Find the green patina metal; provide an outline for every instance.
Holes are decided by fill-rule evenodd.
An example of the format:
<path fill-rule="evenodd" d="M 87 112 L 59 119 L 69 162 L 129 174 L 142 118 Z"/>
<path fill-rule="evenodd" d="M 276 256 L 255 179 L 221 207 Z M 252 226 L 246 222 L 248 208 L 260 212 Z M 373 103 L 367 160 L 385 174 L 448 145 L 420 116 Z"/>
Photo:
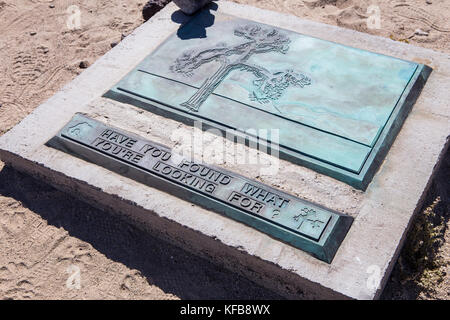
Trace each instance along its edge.
<path fill-rule="evenodd" d="M 209 209 L 221 213 L 251 226 L 303 250 L 326 262 L 330 263 L 351 225 L 353 218 L 330 210 L 223 169 L 183 158 L 166 147 L 125 131 L 112 127 L 77 113 L 72 119 L 47 145 L 67 152 L 145 184 L 165 191 Z"/>
<path fill-rule="evenodd" d="M 124 102 L 133 104 L 159 114 L 190 124 L 197 120 L 203 121 L 207 128 L 212 127 L 230 131 L 248 140 L 258 140 L 256 133 L 260 129 L 279 129 L 279 141 L 267 141 L 278 143 L 281 157 L 308 167 L 348 183 L 360 189 L 365 189 L 388 150 L 432 69 L 423 65 L 357 49 L 270 26 L 226 15 L 216 14 L 214 24 L 206 30 L 206 37 L 197 37 L 211 13 L 206 10 L 196 15 L 175 34 L 170 37 L 104 96 Z"/>

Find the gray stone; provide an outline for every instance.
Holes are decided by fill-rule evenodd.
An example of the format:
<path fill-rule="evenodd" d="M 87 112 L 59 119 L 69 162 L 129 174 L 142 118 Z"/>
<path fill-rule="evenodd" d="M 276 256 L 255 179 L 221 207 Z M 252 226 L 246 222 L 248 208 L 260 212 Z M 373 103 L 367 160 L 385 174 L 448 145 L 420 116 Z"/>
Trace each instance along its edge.
<path fill-rule="evenodd" d="M 81 61 L 79 64 L 79 68 L 84 69 L 88 68 L 89 64 L 89 62 L 85 60 Z"/>
<path fill-rule="evenodd" d="M 414 214 L 420 210 L 431 180 L 447 148 L 450 123 L 450 55 L 346 29 L 300 19 L 292 16 L 222 1 L 213 13 L 218 18 L 222 13 L 271 25 L 342 44 L 428 65 L 434 70 L 377 173 L 365 192 L 359 191 L 346 184 L 301 166 L 280 159 L 277 175 L 262 175 L 258 166 L 246 166 L 230 163 L 216 165 L 327 208 L 352 216 L 355 220 L 330 265 L 300 250 L 236 221 L 178 198 L 155 187 L 150 187 L 94 164 L 47 146 L 47 142 L 59 132 L 77 112 L 172 148 L 180 143 L 170 135 L 176 131 L 184 137 L 196 131 L 192 127 L 133 106 L 101 97 L 180 27 L 171 17 L 178 9 L 175 4 L 169 4 L 74 80 L 36 109 L 19 124 L 0 137 L 0 159 L 19 170 L 35 176 L 102 209 L 125 217 L 157 236 L 249 278 L 289 298 L 335 298 L 375 299 L 379 297 L 397 258 Z"/>
<path fill-rule="evenodd" d="M 143 18 L 146 22 L 149 19 L 168 4 L 171 0 L 149 0 L 144 6 L 142 11 L 143 17 Z"/>
<path fill-rule="evenodd" d="M 202 8 L 207 4 L 213 1 L 211 0 L 173 0 L 173 1 L 180 9 L 182 11 L 186 14 L 191 15 L 197 11 Z"/>

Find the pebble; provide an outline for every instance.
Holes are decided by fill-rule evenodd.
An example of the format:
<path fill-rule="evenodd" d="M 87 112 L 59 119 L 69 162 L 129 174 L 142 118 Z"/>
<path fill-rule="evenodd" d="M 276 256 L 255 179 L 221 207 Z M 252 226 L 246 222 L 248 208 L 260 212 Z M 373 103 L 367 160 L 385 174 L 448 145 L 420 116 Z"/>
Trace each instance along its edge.
<path fill-rule="evenodd" d="M 428 4 L 432 4 L 432 1 L 430 0 L 426 0 L 427 5 Z"/>
<path fill-rule="evenodd" d="M 55 8 L 55 5 L 51 4 L 50 3 L 49 8 L 53 8 L 51 9 Z"/>
<path fill-rule="evenodd" d="M 87 61 L 81 61 L 79 65 L 79 66 L 81 69 L 85 69 L 88 68 L 89 64 Z"/>
<path fill-rule="evenodd" d="M 143 17 L 146 22 L 149 19 L 155 14 L 167 5 L 171 0 L 149 0 L 144 6 L 142 10 Z"/>
<path fill-rule="evenodd" d="M 415 32 L 416 35 L 423 36 L 428 36 L 429 34 L 429 33 L 420 29 L 416 29 Z"/>
<path fill-rule="evenodd" d="M 113 47 L 117 46 L 118 43 L 117 42 L 113 42 L 110 44 L 111 48 L 115 48 Z"/>
<path fill-rule="evenodd" d="M 37 34 L 35 31 L 33 31 L 29 33 L 31 34 L 29 35 L 33 36 Z"/>

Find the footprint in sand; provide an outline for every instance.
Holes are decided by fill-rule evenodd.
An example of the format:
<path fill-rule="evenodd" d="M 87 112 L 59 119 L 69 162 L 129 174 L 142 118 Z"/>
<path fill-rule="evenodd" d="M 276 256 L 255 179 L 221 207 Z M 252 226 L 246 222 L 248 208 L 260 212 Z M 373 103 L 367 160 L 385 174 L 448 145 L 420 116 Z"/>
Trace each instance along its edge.
<path fill-rule="evenodd" d="M 342 9 L 335 13 L 327 15 L 327 17 L 335 21 L 338 26 L 344 27 L 356 30 L 358 31 L 367 32 L 369 28 L 367 22 L 368 16 L 358 11 L 355 7 L 351 7 Z"/>
<path fill-rule="evenodd" d="M 345 8 L 353 5 L 353 0 L 306 0 L 302 2 L 310 9 L 313 9 L 319 7 L 323 7 L 328 5 L 335 6 L 338 8 Z"/>
<path fill-rule="evenodd" d="M 432 14 L 421 8 L 404 3 L 399 3 L 394 5 L 394 13 L 399 16 L 409 19 L 423 22 L 431 28 L 437 31 L 444 32 L 450 32 L 450 23 L 446 21 L 444 17 L 437 17 Z"/>
<path fill-rule="evenodd" d="M 10 70 L 9 70 L 11 79 L 17 84 L 22 86 L 31 84 L 36 82 L 43 73 L 49 69 L 49 60 L 47 54 L 50 50 L 44 46 L 39 46 L 39 47 L 25 51 L 19 51 L 15 56 Z"/>
<path fill-rule="evenodd" d="M 3 99 L 5 103 L 17 103 L 22 102 L 22 98 L 26 98 L 36 94 L 40 94 L 58 83 L 58 75 L 62 69 L 62 66 L 54 64 L 54 57 L 49 52 L 49 48 L 43 45 L 37 47 L 20 51 L 14 56 L 11 66 L 7 70 L 8 76 L 10 80 L 8 84 L 5 88 Z"/>
<path fill-rule="evenodd" d="M 339 26 L 348 28 L 360 31 L 367 32 L 369 28 L 367 24 L 367 20 L 369 17 L 365 9 L 363 9 L 352 0 L 310 0 L 303 2 L 306 7 L 311 10 L 320 10 L 323 17 L 331 20 Z"/>
<path fill-rule="evenodd" d="M 142 276 L 140 272 L 136 270 L 132 270 L 123 278 L 120 286 L 122 290 L 124 295 L 135 295 L 137 296 L 142 295 L 145 290 L 145 285 L 146 287 L 147 282 L 146 278 Z"/>
<path fill-rule="evenodd" d="M 33 299 L 36 295 L 33 284 L 27 280 L 19 280 L 14 286 L 9 288 L 5 290 L 4 295 L 3 295 L 5 299 L 14 300 Z"/>
<path fill-rule="evenodd" d="M 17 263 L 11 262 L 6 265 L 0 266 L 0 295 L 4 299 L 31 299 L 35 296 L 34 285 L 31 281 L 24 276 L 29 268 L 22 262 Z"/>
<path fill-rule="evenodd" d="M 0 227 L 7 233 L 11 235 L 16 234 L 21 231 L 24 225 L 25 221 L 25 212 L 23 211 L 17 210 L 19 211 L 8 211 L 4 213 L 0 216 Z"/>

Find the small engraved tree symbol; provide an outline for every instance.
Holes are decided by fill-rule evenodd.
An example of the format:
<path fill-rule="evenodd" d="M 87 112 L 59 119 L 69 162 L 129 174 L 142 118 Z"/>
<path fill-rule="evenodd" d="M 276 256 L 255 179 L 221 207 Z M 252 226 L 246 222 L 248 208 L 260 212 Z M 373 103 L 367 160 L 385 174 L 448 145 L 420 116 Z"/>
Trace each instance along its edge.
<path fill-rule="evenodd" d="M 69 126 L 68 132 L 69 134 L 80 137 L 84 132 L 89 130 L 89 129 L 93 127 L 88 123 L 86 122 L 82 122 L 70 127 Z"/>
<path fill-rule="evenodd" d="M 316 210 L 312 209 L 308 209 L 307 207 L 304 207 L 299 214 L 293 217 L 295 221 L 300 221 L 300 223 L 297 228 L 299 230 L 302 225 L 305 221 L 311 222 L 312 226 L 310 226 L 314 229 L 321 226 L 324 222 L 318 216 Z"/>
<path fill-rule="evenodd" d="M 287 36 L 274 29 L 266 29 L 256 25 L 247 25 L 238 27 L 234 31 L 234 35 L 249 40 L 241 44 L 229 47 L 224 43 L 220 43 L 216 47 L 200 51 L 185 51 L 175 62 L 171 67 L 172 71 L 186 76 L 190 76 L 202 65 L 214 61 L 220 62 L 220 68 L 215 71 L 213 75 L 206 79 L 202 85 L 190 99 L 181 105 L 193 111 L 197 111 L 201 105 L 225 78 L 231 71 L 236 70 L 247 71 L 253 73 L 257 79 L 253 82 L 255 90 L 250 95 L 251 100 L 263 103 L 278 99 L 286 88 L 291 85 L 302 87 L 311 83 L 311 81 L 307 76 L 297 73 L 292 70 L 281 71 L 273 73 L 264 68 L 247 62 L 252 55 L 269 52 L 273 52 L 284 54 L 288 51 L 290 40 Z"/>

